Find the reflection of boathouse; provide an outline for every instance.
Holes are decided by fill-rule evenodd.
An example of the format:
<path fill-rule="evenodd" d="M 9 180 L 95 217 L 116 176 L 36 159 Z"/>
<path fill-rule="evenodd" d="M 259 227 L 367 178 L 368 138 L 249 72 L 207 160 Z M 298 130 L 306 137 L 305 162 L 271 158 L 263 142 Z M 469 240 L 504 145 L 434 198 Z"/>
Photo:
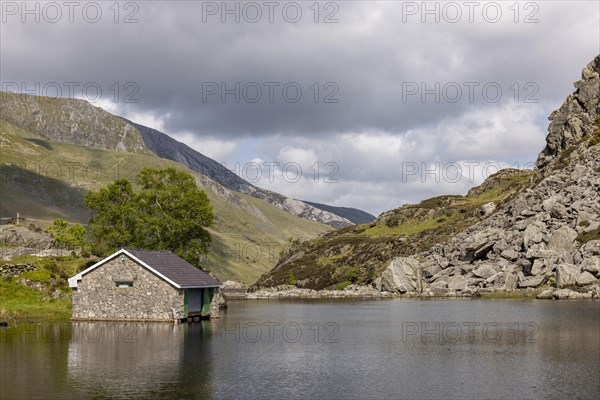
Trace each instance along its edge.
<path fill-rule="evenodd" d="M 219 288 L 222 283 L 169 251 L 154 251 L 127 249 L 122 249 L 74 276 L 69 279 L 69 285 L 73 291 L 72 317 L 76 320 L 179 320 L 195 317 L 218 317 Z"/>

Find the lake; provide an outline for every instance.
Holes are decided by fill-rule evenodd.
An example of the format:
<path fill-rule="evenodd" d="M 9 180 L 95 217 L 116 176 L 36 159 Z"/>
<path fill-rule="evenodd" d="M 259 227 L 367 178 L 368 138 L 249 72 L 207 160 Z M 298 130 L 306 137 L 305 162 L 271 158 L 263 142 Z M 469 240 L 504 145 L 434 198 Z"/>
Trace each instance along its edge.
<path fill-rule="evenodd" d="M 1 399 L 142 398 L 153 397 L 163 399 L 198 398 L 384 399 L 508 398 L 549 399 L 600 398 L 600 301 L 488 300 L 416 300 L 394 299 L 366 301 L 330 300 L 284 301 L 231 301 L 219 320 L 179 324 L 162 323 L 56 322 L 18 325 L 0 329 L 0 395 Z"/>

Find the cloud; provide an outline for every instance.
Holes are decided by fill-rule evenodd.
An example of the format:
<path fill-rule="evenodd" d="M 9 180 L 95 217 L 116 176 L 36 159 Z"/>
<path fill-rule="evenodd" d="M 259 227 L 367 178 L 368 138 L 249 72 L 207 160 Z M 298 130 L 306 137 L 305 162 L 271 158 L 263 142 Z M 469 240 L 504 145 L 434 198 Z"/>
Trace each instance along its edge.
<path fill-rule="evenodd" d="M 464 183 L 412 185 L 402 181 L 402 163 L 497 162 L 508 164 L 532 162 L 543 146 L 548 114 L 573 90 L 572 82 L 578 79 L 581 68 L 596 55 L 600 46 L 600 4 L 587 1 L 551 2 L 496 2 L 478 2 L 470 23 L 467 2 L 377 2 L 363 1 L 318 3 L 318 16 L 311 2 L 297 2 L 303 14 L 296 23 L 291 2 L 280 3 L 271 15 L 264 5 L 256 22 L 247 3 L 227 2 L 228 7 L 239 7 L 240 15 L 224 14 L 221 2 L 180 1 L 122 2 L 117 17 L 109 2 L 99 2 L 103 18 L 91 24 L 78 8 L 71 23 L 65 9 L 59 22 L 48 22 L 43 14 L 38 24 L 29 15 L 23 24 L 21 14 L 2 9 L 0 73 L 2 84 L 19 83 L 36 92 L 35 84 L 78 82 L 78 96 L 88 82 L 102 87 L 102 98 L 96 104 L 118 114 L 169 133 L 199 151 L 229 165 L 248 163 L 255 157 L 268 162 L 297 162 L 303 166 L 303 178 L 314 159 L 320 164 L 320 177 L 336 165 L 338 183 L 328 185 L 304 179 L 298 182 L 263 182 L 268 188 L 297 197 L 339 205 L 363 207 L 374 212 L 445 191 L 467 191 Z M 460 18 L 453 22 L 452 3 L 459 6 Z M 494 21 L 494 3 L 501 8 L 500 20 Z M 125 24 L 127 16 L 139 22 Z M 426 14 L 423 7 L 435 10 Z"/>

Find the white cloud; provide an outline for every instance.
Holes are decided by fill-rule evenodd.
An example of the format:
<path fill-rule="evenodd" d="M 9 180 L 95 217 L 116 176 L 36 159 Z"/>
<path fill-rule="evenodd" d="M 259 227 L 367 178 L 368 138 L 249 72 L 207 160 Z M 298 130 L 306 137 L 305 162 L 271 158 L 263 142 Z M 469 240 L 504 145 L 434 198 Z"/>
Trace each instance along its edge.
<path fill-rule="evenodd" d="M 174 133 L 169 136 L 189 146 L 195 150 L 218 162 L 222 162 L 225 160 L 229 160 L 232 155 L 235 151 L 238 145 L 238 140 L 223 140 L 212 138 L 200 137 L 190 132 L 186 132 L 184 133 Z"/>

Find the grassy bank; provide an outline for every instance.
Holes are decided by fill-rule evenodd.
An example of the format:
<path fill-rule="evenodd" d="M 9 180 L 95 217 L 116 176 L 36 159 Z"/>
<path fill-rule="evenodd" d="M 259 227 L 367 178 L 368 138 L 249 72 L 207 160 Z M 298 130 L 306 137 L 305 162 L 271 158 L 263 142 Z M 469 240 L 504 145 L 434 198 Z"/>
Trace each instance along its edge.
<path fill-rule="evenodd" d="M 3 276 L 0 280 L 0 320 L 4 321 L 19 320 L 62 320 L 69 319 L 71 315 L 71 295 L 67 279 L 94 261 L 77 257 L 52 257 L 44 258 L 28 256 L 21 256 L 2 264 L 23 264 L 28 263 L 36 265 L 36 270 L 28 271 L 17 276 Z"/>

